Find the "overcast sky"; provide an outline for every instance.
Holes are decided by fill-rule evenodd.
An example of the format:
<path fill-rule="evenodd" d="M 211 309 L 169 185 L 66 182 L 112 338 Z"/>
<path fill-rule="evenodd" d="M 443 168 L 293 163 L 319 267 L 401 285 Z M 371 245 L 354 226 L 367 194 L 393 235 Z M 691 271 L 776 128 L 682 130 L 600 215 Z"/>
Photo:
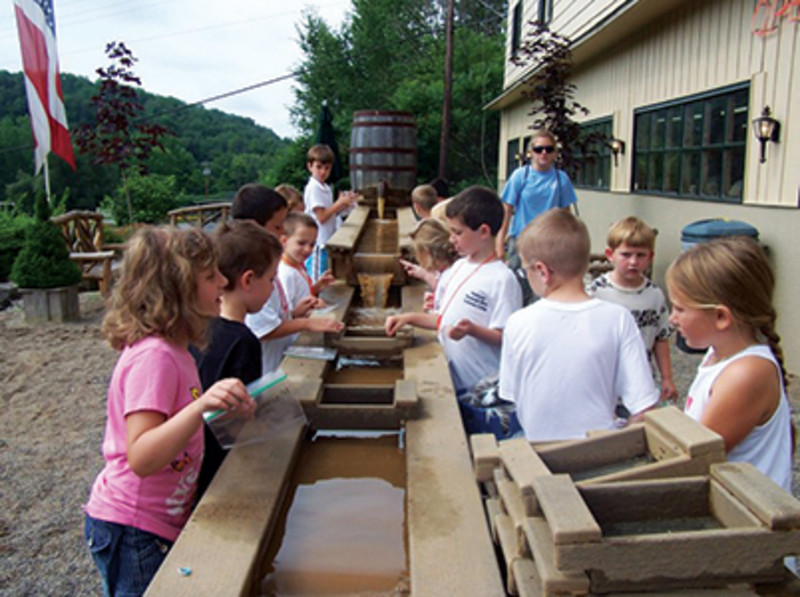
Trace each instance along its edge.
<path fill-rule="evenodd" d="M 54 0 L 57 40 L 61 71 L 96 79 L 95 68 L 109 64 L 103 52 L 107 42 L 123 41 L 139 60 L 133 69 L 147 91 L 180 99 L 190 103 L 287 75 L 302 61 L 296 26 L 301 22 L 303 9 L 311 8 L 337 31 L 350 5 L 349 0 L 316 0 L 308 2 L 287 0 Z M 289 79 L 204 105 L 253 119 L 284 137 L 293 137 L 297 132 L 290 123 L 288 110 L 293 102 L 293 81 Z M 5 0 L 0 11 L 0 69 L 15 72 L 21 71 L 22 65 L 12 0 Z"/>

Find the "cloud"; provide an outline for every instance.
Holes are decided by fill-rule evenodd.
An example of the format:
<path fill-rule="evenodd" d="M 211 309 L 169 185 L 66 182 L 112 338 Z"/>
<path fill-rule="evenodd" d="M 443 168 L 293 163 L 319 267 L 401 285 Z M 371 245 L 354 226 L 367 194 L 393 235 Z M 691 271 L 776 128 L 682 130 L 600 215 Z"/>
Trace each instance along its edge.
<path fill-rule="evenodd" d="M 313 8 L 334 30 L 339 27 L 350 5 L 349 0 L 325 0 L 304 6 L 290 1 L 264 0 L 141 0 L 131 3 L 90 0 L 54 0 L 61 71 L 96 79 L 95 69 L 106 64 L 104 48 L 109 41 L 123 41 L 139 59 L 134 69 L 147 91 L 194 102 L 283 76 L 296 68 L 303 58 L 297 42 L 296 26 L 301 22 L 303 10 Z M 248 117 L 286 138 L 297 134 L 290 123 L 288 107 L 293 104 L 292 81 L 287 80 L 205 105 L 214 108 Z M 0 69 L 17 72 L 22 69 L 12 3 L 7 1 L 0 15 Z"/>

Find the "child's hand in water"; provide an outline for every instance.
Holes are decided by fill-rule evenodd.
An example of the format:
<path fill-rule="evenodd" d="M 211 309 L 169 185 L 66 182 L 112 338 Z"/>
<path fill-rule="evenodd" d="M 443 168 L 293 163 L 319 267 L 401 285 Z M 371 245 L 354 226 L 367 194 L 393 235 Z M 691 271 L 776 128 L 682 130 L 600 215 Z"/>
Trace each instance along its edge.
<path fill-rule="evenodd" d="M 300 300 L 297 305 L 292 311 L 292 316 L 295 318 L 302 318 L 307 316 L 313 309 L 317 308 L 318 299 L 312 295 L 309 295 Z"/>
<path fill-rule="evenodd" d="M 394 315 L 387 317 L 385 323 L 385 329 L 386 335 L 391 337 L 395 335 L 399 329 L 406 325 L 406 319 L 401 315 Z"/>
<path fill-rule="evenodd" d="M 336 333 L 340 332 L 344 329 L 344 325 L 340 322 L 328 317 L 316 317 L 308 319 L 308 331 L 315 332 Z"/>
<path fill-rule="evenodd" d="M 204 393 L 198 399 L 202 406 L 202 411 L 229 410 L 234 410 L 238 413 L 244 416 L 250 416 L 255 412 L 256 404 L 254 400 L 248 394 L 244 384 L 239 379 L 233 378 L 227 378 L 218 381 L 214 384 Z"/>
<path fill-rule="evenodd" d="M 452 339 L 457 341 L 472 333 L 472 329 L 473 323 L 468 319 L 464 318 L 459 321 L 448 329 L 448 336 Z"/>

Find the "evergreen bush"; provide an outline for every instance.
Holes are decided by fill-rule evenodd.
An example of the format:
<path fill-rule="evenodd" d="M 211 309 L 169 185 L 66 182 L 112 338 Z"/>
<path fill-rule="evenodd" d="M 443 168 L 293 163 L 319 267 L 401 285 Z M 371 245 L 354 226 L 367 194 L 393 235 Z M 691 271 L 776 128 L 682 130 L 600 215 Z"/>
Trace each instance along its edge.
<path fill-rule="evenodd" d="M 23 246 L 27 227 L 33 222 L 33 218 L 25 214 L 10 214 L 4 212 L 0 214 L 0 282 L 4 282 L 8 280 L 14 261 L 21 250 Z"/>
<path fill-rule="evenodd" d="M 49 207 L 43 195 L 38 196 L 36 202 L 36 218 L 33 224 L 28 227 L 22 249 L 14 262 L 11 273 L 11 280 L 21 288 L 51 288 L 74 285 L 81 281 L 82 274 L 78 266 L 70 259 L 68 250 L 63 237 L 57 226 L 50 219 Z"/>

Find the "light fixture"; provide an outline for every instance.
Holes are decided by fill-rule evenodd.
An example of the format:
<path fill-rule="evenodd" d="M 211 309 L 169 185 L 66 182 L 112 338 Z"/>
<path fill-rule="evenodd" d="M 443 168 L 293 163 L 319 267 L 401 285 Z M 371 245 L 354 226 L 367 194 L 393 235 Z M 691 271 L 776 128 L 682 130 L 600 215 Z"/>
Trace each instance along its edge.
<path fill-rule="evenodd" d="M 614 157 L 614 163 L 615 167 L 618 166 L 618 157 L 620 154 L 625 155 L 625 142 L 620 139 L 612 137 L 607 143 L 607 145 L 610 149 Z"/>
<path fill-rule="evenodd" d="M 779 142 L 780 128 L 780 122 L 771 117 L 771 111 L 769 106 L 765 106 L 760 117 L 753 119 L 752 123 L 755 135 L 760 144 L 760 163 L 764 163 L 766 160 L 765 154 L 766 144 L 768 141 Z"/>

